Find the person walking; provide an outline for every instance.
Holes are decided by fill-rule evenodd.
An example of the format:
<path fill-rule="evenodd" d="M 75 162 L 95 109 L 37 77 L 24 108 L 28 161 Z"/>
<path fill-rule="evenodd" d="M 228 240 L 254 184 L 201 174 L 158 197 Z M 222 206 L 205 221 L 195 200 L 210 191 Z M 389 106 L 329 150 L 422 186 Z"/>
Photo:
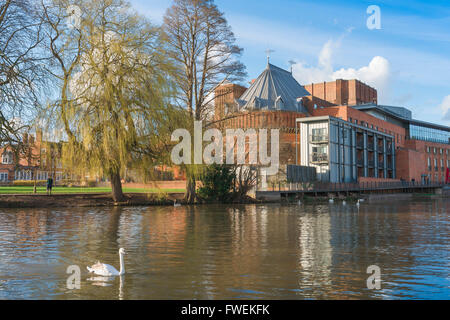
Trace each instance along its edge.
<path fill-rule="evenodd" d="M 50 176 L 47 180 L 47 195 L 51 195 L 52 188 L 53 182 L 53 180 Z"/>

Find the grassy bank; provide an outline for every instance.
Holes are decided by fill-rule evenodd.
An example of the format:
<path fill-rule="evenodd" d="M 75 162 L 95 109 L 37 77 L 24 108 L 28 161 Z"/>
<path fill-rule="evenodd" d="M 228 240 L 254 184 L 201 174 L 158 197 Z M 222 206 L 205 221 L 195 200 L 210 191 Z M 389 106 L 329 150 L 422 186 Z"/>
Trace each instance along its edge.
<path fill-rule="evenodd" d="M 86 193 L 107 193 L 111 192 L 111 188 L 105 187 L 55 187 L 52 189 L 52 193 L 57 194 L 63 194 Z M 157 192 L 172 193 L 185 192 L 185 189 L 168 189 L 146 188 L 125 188 L 122 190 L 126 193 L 159 193 Z M 33 186 L 0 186 L 0 194 L 33 194 Z M 46 187 L 37 187 L 37 194 L 46 194 Z"/>

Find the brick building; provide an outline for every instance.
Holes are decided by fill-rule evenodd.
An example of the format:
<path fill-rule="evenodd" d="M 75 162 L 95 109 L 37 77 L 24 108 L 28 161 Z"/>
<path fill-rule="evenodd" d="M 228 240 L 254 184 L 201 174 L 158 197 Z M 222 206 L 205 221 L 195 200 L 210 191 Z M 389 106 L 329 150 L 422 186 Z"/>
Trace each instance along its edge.
<path fill-rule="evenodd" d="M 280 132 L 280 165 L 294 164 L 300 165 L 302 145 L 311 143 L 295 133 L 300 131 L 300 123 L 304 123 L 328 116 L 341 124 L 343 129 L 354 135 L 354 140 L 347 151 L 343 145 L 343 152 L 349 152 L 345 163 L 337 163 L 333 166 L 331 158 L 339 162 L 330 148 L 331 144 L 327 140 L 327 147 L 319 150 L 326 151 L 328 171 L 332 167 L 348 166 L 350 174 L 344 175 L 328 172 L 328 181 L 339 182 L 396 179 L 396 180 L 445 182 L 447 169 L 450 168 L 450 127 L 414 120 L 411 111 L 403 107 L 377 105 L 377 90 L 357 80 L 340 80 L 302 86 L 295 80 L 290 72 L 268 63 L 266 68 L 257 79 L 252 82 L 249 88 L 244 91 L 244 87 L 228 83 L 216 88 L 215 112 L 215 120 L 221 119 L 220 128 L 278 128 Z M 376 142 L 382 144 L 383 148 L 377 148 Z M 363 146 L 356 146 L 359 138 Z M 385 148 L 386 144 L 390 146 L 389 150 Z M 339 169 L 341 173 L 347 171 Z"/>
<path fill-rule="evenodd" d="M 0 148 L 1 161 L 0 164 L 0 183 L 7 184 L 17 180 L 45 180 L 52 176 L 55 182 L 61 180 L 64 175 L 61 160 L 61 143 L 50 142 L 43 140 L 41 131 L 38 131 L 35 135 L 26 133 L 22 135 L 22 140 L 19 145 L 5 145 Z"/>
<path fill-rule="evenodd" d="M 367 103 L 373 103 L 377 104 L 377 90 L 356 79 L 348 80 L 339 79 L 335 81 L 305 85 L 305 88 L 311 95 L 330 102 L 336 105 L 357 105 Z"/>

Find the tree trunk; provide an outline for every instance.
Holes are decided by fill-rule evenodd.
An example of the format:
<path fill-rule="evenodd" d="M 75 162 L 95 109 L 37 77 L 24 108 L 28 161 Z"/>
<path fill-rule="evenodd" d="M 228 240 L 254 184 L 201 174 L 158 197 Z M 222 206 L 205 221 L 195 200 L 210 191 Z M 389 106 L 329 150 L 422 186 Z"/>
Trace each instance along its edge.
<path fill-rule="evenodd" d="M 112 172 L 110 176 L 111 185 L 112 191 L 112 197 L 115 202 L 120 202 L 125 200 L 125 197 L 122 190 L 122 186 L 121 182 L 120 173 L 116 172 Z"/>
<path fill-rule="evenodd" d="M 196 183 L 195 178 L 189 176 L 186 188 L 186 192 L 185 199 L 186 203 L 191 204 L 195 203 L 196 197 Z"/>

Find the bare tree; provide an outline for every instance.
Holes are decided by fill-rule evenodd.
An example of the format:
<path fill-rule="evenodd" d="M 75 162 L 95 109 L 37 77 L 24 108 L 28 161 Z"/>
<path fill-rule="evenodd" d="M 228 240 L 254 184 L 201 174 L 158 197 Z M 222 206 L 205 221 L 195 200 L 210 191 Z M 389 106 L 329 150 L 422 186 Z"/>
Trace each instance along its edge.
<path fill-rule="evenodd" d="M 179 100 L 188 111 L 193 120 L 206 120 L 214 98 L 213 89 L 222 81 L 240 81 L 246 75 L 244 66 L 238 59 L 242 53 L 242 49 L 235 44 L 235 37 L 223 14 L 211 0 L 174 0 L 173 4 L 167 11 L 164 17 L 163 29 L 165 34 L 168 55 L 178 67 L 175 78 L 181 93 Z M 188 181 L 186 199 L 187 203 L 193 203 L 196 197 L 195 190 L 196 171 L 187 169 Z"/>
<path fill-rule="evenodd" d="M 6 0 L 0 2 L 0 143 L 8 143 L 20 146 L 21 133 L 26 130 L 33 119 L 40 103 L 39 99 L 43 91 L 47 77 L 44 66 L 45 57 L 42 50 L 43 30 L 43 25 L 38 13 L 37 1 L 29 0 Z"/>

